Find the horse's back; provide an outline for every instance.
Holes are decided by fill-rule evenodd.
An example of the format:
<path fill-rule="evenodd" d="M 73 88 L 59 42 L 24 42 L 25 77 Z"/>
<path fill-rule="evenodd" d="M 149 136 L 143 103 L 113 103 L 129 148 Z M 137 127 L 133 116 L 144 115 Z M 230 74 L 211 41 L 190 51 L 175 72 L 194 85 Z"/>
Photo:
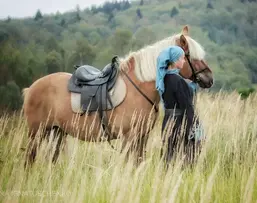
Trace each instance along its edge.
<path fill-rule="evenodd" d="M 48 122 L 53 122 L 58 114 L 58 117 L 65 107 L 61 104 L 67 104 L 69 101 L 69 93 L 67 90 L 68 81 L 72 75 L 64 72 L 57 72 L 59 73 L 54 73 L 43 77 L 35 81 L 28 89 L 26 88 L 23 93 L 24 97 L 24 103 L 23 105 L 24 109 L 24 113 L 27 119 L 30 126 L 34 125 L 38 126 L 40 122 L 45 122 L 48 118 Z"/>

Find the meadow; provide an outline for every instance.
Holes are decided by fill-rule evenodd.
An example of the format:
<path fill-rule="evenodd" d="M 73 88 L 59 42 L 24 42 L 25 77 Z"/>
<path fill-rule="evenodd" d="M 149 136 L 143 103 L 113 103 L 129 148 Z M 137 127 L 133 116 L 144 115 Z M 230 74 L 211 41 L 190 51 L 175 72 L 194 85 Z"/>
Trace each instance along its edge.
<path fill-rule="evenodd" d="M 205 130 L 206 138 L 203 143 L 202 151 L 193 167 L 182 167 L 182 157 L 176 158 L 167 171 L 159 157 L 161 142 L 161 115 L 151 134 L 147 147 L 146 160 L 136 168 L 131 161 L 125 161 L 124 155 L 112 149 L 108 143 L 88 143 L 69 137 L 58 162 L 54 165 L 50 161 L 49 154 L 50 144 L 42 143 L 36 162 L 29 171 L 25 171 L 23 167 L 25 159 L 25 151 L 27 143 L 27 127 L 22 114 L 18 113 L 1 116 L 0 122 L 0 202 L 58 202 L 119 203 L 134 203 L 145 202 L 149 203 L 162 202 L 198 202 L 202 203 L 215 202 L 257 202 L 257 180 L 256 176 L 257 150 L 257 95 L 252 95 L 243 101 L 237 93 L 229 93 L 220 92 L 215 94 L 203 92 L 197 94 L 196 108 Z M 120 140 L 112 141 L 116 148 L 120 150 Z"/>

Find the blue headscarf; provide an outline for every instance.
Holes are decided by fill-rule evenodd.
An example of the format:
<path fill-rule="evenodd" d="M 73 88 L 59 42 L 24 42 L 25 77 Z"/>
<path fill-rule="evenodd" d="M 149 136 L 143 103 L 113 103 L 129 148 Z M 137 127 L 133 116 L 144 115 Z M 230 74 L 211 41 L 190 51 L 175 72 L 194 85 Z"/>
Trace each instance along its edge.
<path fill-rule="evenodd" d="M 168 67 L 169 63 L 173 63 L 179 60 L 179 59 L 184 53 L 183 49 L 181 47 L 177 46 L 170 46 L 162 51 L 159 55 L 157 59 L 157 65 L 156 84 L 156 88 L 158 91 L 160 95 L 161 101 L 162 99 L 162 94 L 163 94 L 165 89 L 164 82 L 164 78 L 166 74 L 179 74 L 179 69 L 174 69 L 168 70 Z"/>

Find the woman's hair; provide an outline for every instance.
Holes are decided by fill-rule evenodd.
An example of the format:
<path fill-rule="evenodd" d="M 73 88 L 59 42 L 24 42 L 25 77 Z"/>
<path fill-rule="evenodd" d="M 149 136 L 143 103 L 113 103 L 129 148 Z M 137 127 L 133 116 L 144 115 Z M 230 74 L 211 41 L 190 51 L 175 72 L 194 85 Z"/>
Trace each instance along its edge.
<path fill-rule="evenodd" d="M 175 66 L 173 65 L 177 62 L 168 62 L 167 65 L 166 69 L 170 68 L 168 67 L 171 66 Z"/>

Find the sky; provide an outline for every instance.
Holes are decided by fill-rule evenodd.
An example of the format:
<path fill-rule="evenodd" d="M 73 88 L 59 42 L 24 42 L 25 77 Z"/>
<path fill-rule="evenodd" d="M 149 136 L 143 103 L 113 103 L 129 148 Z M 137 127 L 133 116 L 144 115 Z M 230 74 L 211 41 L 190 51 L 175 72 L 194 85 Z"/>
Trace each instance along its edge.
<path fill-rule="evenodd" d="M 81 9 L 81 10 L 92 5 L 99 5 L 108 0 L 0 0 L 0 18 L 7 18 L 8 16 L 17 18 L 30 17 L 34 16 L 37 10 L 40 9 L 43 14 L 46 14 L 55 13 L 58 11 L 62 13 L 66 11 L 73 10 L 75 9 L 77 5 L 79 5 Z"/>

